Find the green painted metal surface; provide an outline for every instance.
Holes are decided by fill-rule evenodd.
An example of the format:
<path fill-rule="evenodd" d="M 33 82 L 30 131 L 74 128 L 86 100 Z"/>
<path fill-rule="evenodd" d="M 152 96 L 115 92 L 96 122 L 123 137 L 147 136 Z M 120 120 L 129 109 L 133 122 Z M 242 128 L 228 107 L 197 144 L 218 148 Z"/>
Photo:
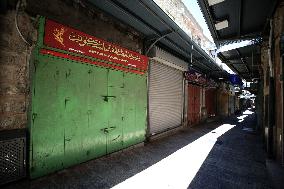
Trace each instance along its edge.
<path fill-rule="evenodd" d="M 32 107 L 30 115 L 30 133 L 31 137 L 30 146 L 30 172 L 31 178 L 35 178 L 74 165 L 127 147 L 136 144 L 145 140 L 147 95 L 146 76 L 137 75 L 90 65 L 75 62 L 44 55 L 37 55 L 35 58 L 35 70 L 33 74 L 32 99 Z"/>

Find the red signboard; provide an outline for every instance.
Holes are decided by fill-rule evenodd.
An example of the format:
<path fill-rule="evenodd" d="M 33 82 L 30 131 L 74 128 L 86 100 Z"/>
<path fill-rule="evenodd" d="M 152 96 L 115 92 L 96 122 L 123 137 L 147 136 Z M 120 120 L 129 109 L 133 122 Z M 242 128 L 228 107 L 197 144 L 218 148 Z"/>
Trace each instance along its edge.
<path fill-rule="evenodd" d="M 201 85 L 206 85 L 207 80 L 206 79 L 202 74 L 195 72 L 190 70 L 190 71 L 185 72 L 185 77 L 189 82 L 194 83 Z"/>
<path fill-rule="evenodd" d="M 144 71 L 147 70 L 148 62 L 148 57 L 142 55 L 136 52 L 126 49 L 105 41 L 71 28 L 67 27 L 63 25 L 50 20 L 46 20 L 45 27 L 44 44 L 47 46 L 71 52 L 76 53 L 95 58 L 120 65 L 129 69 Z"/>
<path fill-rule="evenodd" d="M 185 78 L 190 82 L 188 83 L 193 83 L 198 85 L 205 86 L 209 88 L 213 88 L 217 87 L 217 83 L 214 80 L 206 78 L 205 76 L 199 73 L 194 71 L 195 70 L 190 70 L 186 72 L 185 73 Z"/>

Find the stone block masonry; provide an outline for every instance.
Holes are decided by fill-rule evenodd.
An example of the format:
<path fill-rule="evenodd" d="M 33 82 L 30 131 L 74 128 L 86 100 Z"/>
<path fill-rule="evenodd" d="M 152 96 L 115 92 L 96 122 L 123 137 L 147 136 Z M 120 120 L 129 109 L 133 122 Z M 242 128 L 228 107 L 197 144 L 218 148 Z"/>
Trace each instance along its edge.
<path fill-rule="evenodd" d="M 15 18 L 16 10 L 10 10 L 0 15 L 0 25 L 1 29 L 0 38 L 0 130 L 15 129 L 25 128 L 27 124 L 27 111 L 29 91 L 28 67 L 29 55 L 32 48 L 25 43 L 21 38 L 16 29 L 15 22 Z M 18 19 L 18 26 L 23 36 L 30 41 L 36 40 L 36 31 L 28 15 L 24 13 L 19 13 L 17 17 Z"/>
<path fill-rule="evenodd" d="M 133 29 L 123 24 L 114 18 L 102 12 L 96 8 L 86 1 L 81 0 L 77 1 L 69 0 L 53 0 L 45 1 L 31 0 L 27 0 L 27 12 L 33 15 L 39 15 L 44 16 L 50 19 L 62 24 L 73 28 L 81 31 L 90 35 L 100 38 L 109 42 L 114 43 L 131 50 L 141 53 L 142 51 L 143 43 L 141 38 L 141 34 Z"/>

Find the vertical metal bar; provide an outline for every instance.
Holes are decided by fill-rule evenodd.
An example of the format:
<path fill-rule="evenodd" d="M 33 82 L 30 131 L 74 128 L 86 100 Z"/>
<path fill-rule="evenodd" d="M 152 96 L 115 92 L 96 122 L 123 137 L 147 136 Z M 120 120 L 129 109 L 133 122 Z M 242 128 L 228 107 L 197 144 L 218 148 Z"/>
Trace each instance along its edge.
<path fill-rule="evenodd" d="M 149 108 L 150 110 L 149 105 L 149 101 L 150 97 L 149 96 L 150 82 L 151 66 L 151 62 L 154 60 L 149 59 L 148 65 L 147 80 L 146 78 L 147 85 L 146 83 L 147 87 L 147 111 L 146 116 L 147 114 L 146 119 L 147 119 L 146 122 L 147 123 L 146 128 L 146 140 L 148 140 L 150 135 L 150 121 Z"/>
<path fill-rule="evenodd" d="M 184 123 L 186 127 L 188 124 L 188 107 L 189 109 L 188 102 L 189 98 L 188 93 L 189 95 L 188 90 L 188 80 L 187 82 L 186 78 L 184 78 L 185 83 L 184 86 L 185 95 L 184 104 L 185 108 L 184 106 Z"/>
<path fill-rule="evenodd" d="M 44 31 L 45 21 L 45 17 L 42 17 L 42 15 L 39 19 L 39 25 L 38 36 L 37 47 L 42 47 L 44 44 Z"/>
<path fill-rule="evenodd" d="M 181 122 L 182 126 L 186 125 L 184 124 L 185 120 L 184 119 L 185 115 L 184 117 L 185 109 L 185 77 L 184 77 L 183 78 L 183 82 L 182 86 L 183 84 L 182 94 L 183 98 L 182 109 L 182 113 Z M 185 75 L 184 74 L 182 71 L 183 75 L 183 76 Z"/>
<path fill-rule="evenodd" d="M 193 63 L 193 51 L 194 47 L 195 46 L 191 45 L 191 62 L 190 67 L 192 67 Z"/>

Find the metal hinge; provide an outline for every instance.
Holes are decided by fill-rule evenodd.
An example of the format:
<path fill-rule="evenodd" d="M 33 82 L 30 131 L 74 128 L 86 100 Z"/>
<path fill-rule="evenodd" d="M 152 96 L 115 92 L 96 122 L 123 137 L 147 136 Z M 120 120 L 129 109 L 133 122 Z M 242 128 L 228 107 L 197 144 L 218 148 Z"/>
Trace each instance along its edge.
<path fill-rule="evenodd" d="M 36 119 L 37 115 L 37 113 L 33 113 L 32 116 L 32 120 L 33 124 L 35 119 Z"/>

